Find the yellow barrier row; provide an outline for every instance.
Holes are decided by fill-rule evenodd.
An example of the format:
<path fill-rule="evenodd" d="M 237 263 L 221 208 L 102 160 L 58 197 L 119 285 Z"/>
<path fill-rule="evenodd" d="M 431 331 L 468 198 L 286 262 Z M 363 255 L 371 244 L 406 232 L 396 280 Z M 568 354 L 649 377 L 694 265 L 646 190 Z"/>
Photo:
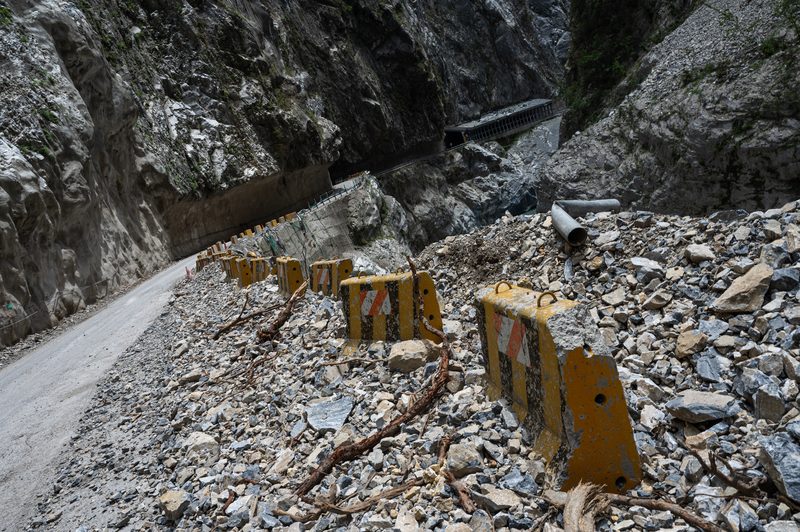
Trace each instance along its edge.
<path fill-rule="evenodd" d="M 213 246 L 208 248 L 204 255 L 203 253 L 197 255 L 196 260 L 196 272 L 200 272 L 204 268 L 210 264 L 219 260 L 230 253 L 230 251 L 220 252 L 216 250 L 221 249 L 222 245 L 218 243 Z"/>

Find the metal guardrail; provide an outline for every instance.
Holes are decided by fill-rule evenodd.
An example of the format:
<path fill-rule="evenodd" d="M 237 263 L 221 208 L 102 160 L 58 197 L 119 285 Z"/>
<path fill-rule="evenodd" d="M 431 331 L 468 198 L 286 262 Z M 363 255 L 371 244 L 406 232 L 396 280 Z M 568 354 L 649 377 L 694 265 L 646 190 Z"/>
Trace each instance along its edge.
<path fill-rule="evenodd" d="M 324 205 L 331 202 L 332 200 L 361 186 L 366 180 L 369 175 L 369 172 L 361 172 L 353 177 L 354 182 L 351 187 L 341 187 L 332 189 L 313 202 L 309 203 L 308 207 L 299 212 L 311 211 Z"/>

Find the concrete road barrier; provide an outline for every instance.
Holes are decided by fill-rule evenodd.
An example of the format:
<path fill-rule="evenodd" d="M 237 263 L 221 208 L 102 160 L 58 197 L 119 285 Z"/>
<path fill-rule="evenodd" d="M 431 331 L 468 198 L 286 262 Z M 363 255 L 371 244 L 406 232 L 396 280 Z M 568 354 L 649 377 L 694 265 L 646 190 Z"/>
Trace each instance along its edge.
<path fill-rule="evenodd" d="M 288 297 L 292 295 L 297 288 L 303 283 L 305 279 L 303 275 L 301 266 L 299 261 L 291 257 L 283 257 L 277 258 L 277 276 L 279 288 L 279 292 L 283 295 Z"/>
<path fill-rule="evenodd" d="M 245 258 L 239 258 L 235 260 L 237 275 L 237 284 L 238 288 L 243 288 L 249 286 L 253 283 L 253 275 L 249 259 Z"/>
<path fill-rule="evenodd" d="M 320 260 L 312 264 L 311 287 L 312 291 L 335 297 L 338 297 L 340 282 L 350 277 L 353 270 L 353 263 L 351 259 L 342 259 L 335 257 L 331 260 Z"/>
<path fill-rule="evenodd" d="M 641 479 L 640 463 L 615 362 L 586 306 L 573 301 L 557 300 L 551 292 L 538 293 L 502 282 L 477 292 L 475 304 L 478 314 L 478 325 L 486 368 L 487 393 L 494 401 L 502 394 L 511 400 L 520 420 L 533 433 L 533 450 L 545 457 L 556 488 L 567 490 L 582 480 L 606 486 L 607 490 L 620 492 L 634 488 Z"/>
<path fill-rule="evenodd" d="M 403 272 L 382 276 L 370 276 L 352 277 L 341 282 L 338 290 L 344 312 L 348 338 L 353 341 L 368 340 L 396 341 L 417 338 L 426 338 L 438 343 L 440 339 L 420 326 L 417 316 L 418 305 L 414 295 L 412 274 Z M 426 318 L 436 328 L 442 330 L 442 319 L 433 281 L 427 272 L 421 271 L 419 275 L 419 285 L 423 296 Z"/>

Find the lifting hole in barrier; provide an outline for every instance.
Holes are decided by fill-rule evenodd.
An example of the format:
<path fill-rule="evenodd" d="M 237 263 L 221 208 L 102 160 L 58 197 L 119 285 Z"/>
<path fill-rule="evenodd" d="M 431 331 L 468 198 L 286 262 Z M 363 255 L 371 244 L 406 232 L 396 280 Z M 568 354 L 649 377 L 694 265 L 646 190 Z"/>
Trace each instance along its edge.
<path fill-rule="evenodd" d="M 423 293 L 425 294 L 423 295 L 427 295 L 429 294 L 429 290 L 428 289 L 424 289 Z"/>
<path fill-rule="evenodd" d="M 616 488 L 621 491 L 625 486 L 627 483 L 627 479 L 625 476 L 621 476 L 616 479 L 615 484 Z"/>
<path fill-rule="evenodd" d="M 603 394 L 599 394 L 594 398 L 595 402 L 598 406 L 602 406 L 606 403 L 607 399 L 605 395 Z"/>
<path fill-rule="evenodd" d="M 429 317 L 429 321 L 433 321 L 434 319 L 434 315 L 430 315 Z"/>

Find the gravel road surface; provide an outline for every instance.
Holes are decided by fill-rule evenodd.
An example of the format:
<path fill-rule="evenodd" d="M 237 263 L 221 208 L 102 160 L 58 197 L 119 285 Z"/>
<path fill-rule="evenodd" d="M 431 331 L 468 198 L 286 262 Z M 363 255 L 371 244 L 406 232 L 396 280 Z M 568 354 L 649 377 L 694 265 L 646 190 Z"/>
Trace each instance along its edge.
<path fill-rule="evenodd" d="M 96 385 L 123 352 L 148 326 L 160 313 L 171 295 L 170 290 L 194 261 L 191 257 L 158 274 L 111 304 L 103 311 L 0 371 L 0 484 L 0 515 L 4 515 L 0 531 L 17 530 L 36 511 L 35 494 L 51 488 L 53 474 L 52 467 L 63 447 L 73 434 L 80 416 L 88 406 Z"/>

